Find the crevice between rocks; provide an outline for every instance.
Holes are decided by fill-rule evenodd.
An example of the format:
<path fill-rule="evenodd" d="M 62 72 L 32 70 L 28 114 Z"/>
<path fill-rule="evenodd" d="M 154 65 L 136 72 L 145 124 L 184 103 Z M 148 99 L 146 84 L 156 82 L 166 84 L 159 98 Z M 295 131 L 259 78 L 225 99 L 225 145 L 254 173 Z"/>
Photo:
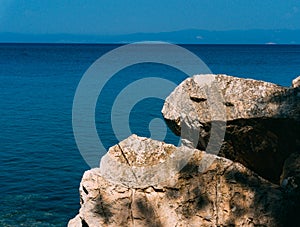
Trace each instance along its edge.
<path fill-rule="evenodd" d="M 84 193 L 88 195 L 89 193 L 87 189 L 83 186 L 82 187 L 82 188 L 84 192 Z"/>
<path fill-rule="evenodd" d="M 129 167 L 130 166 L 131 166 L 128 159 L 127 158 L 124 152 L 119 143 L 117 145 L 121 152 L 121 153 L 125 160 Z"/>
<path fill-rule="evenodd" d="M 130 200 L 131 201 L 129 206 L 130 212 L 131 224 L 132 222 L 132 227 L 135 227 L 133 212 L 133 208 L 132 210 L 133 206 L 134 198 L 135 189 L 131 189 L 131 193 Z"/>
<path fill-rule="evenodd" d="M 81 219 L 81 223 L 82 227 L 89 227 L 89 226 L 84 219 Z"/>
<path fill-rule="evenodd" d="M 119 143 L 117 145 L 121 152 L 121 153 L 129 167 L 130 167 L 132 166 L 131 165 L 124 152 L 122 148 Z M 131 171 L 136 181 L 137 182 L 138 182 L 138 178 L 137 177 L 132 169 L 133 168 L 130 168 Z"/>
<path fill-rule="evenodd" d="M 235 162 L 239 162 L 262 177 L 279 186 L 284 161 L 288 158 L 291 153 L 296 152 L 299 147 L 299 142 L 297 142 L 300 132 L 300 122 L 292 119 L 274 118 L 251 118 L 249 119 L 239 119 L 228 121 L 226 123 L 226 129 L 225 136 L 220 149 L 218 156 L 226 158 Z M 197 149 L 205 151 L 210 138 L 211 126 L 211 122 L 208 123 L 201 123 L 202 125 L 199 132 L 199 139 Z M 180 136 L 181 129 L 176 120 L 165 119 L 165 122 L 175 135 Z"/>

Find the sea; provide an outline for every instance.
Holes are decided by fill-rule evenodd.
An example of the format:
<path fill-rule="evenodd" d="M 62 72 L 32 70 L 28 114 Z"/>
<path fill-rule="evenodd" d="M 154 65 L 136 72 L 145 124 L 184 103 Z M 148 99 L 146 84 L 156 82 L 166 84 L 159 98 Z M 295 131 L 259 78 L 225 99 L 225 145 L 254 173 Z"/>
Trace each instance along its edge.
<path fill-rule="evenodd" d="M 72 120 L 72 112 L 74 97 L 78 86 L 83 76 L 96 60 L 122 45 L 110 44 L 0 44 L 0 182 L 0 226 L 66 226 L 69 220 L 77 214 L 80 207 L 78 189 L 83 172 L 91 168 L 78 148 L 73 131 Z M 200 58 L 214 74 L 224 74 L 267 81 L 284 86 L 291 86 L 291 81 L 300 74 L 300 45 L 180 45 Z M 95 123 L 99 138 L 106 150 L 99 152 L 99 159 L 104 155 L 107 149 L 119 142 L 119 138 L 112 123 L 112 108 L 122 91 L 136 81 L 156 77 L 178 84 L 189 76 L 180 70 L 164 64 L 152 62 L 131 65 L 118 71 L 101 87 L 95 109 Z M 177 144 L 179 139 L 168 129 L 163 129 L 161 111 L 164 100 L 158 97 L 146 95 L 144 99 L 139 99 L 132 107 L 127 114 L 127 121 L 119 125 L 128 125 L 132 133 L 142 136 L 156 138 L 152 131 L 164 131 L 164 141 L 170 143 Z M 115 56 L 115 62 L 120 60 Z"/>

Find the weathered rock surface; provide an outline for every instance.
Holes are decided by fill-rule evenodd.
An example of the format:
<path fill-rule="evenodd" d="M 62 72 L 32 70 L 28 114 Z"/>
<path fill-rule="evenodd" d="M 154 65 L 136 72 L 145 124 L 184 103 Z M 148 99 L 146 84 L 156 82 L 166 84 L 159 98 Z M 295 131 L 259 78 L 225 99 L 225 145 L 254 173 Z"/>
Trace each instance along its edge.
<path fill-rule="evenodd" d="M 81 207 L 78 215 L 68 222 L 70 227 L 117 226 L 171 226 L 183 226 L 293 226 L 300 221 L 300 103 L 299 77 L 294 80 L 290 89 L 270 83 L 221 75 L 208 75 L 215 80 L 210 85 L 214 91 L 204 83 L 199 85 L 199 77 L 189 78 L 176 88 L 166 100 L 162 112 L 169 126 L 177 135 L 181 135 L 183 144 L 190 146 L 196 146 L 199 150 L 185 146 L 177 147 L 157 141 L 133 135 L 111 148 L 101 161 L 100 167 L 85 172 L 80 185 L 80 201 Z M 218 156 L 201 151 L 208 146 L 212 135 L 220 141 L 220 151 Z M 226 132 L 224 137 L 211 129 L 219 126 Z M 219 147 L 214 143 L 211 148 L 219 151 Z M 198 133 L 193 145 L 194 133 Z M 222 100 L 217 93 L 223 94 Z"/>
<path fill-rule="evenodd" d="M 234 161 L 237 161 L 269 180 L 275 183 L 279 183 L 280 174 L 285 160 L 290 154 L 299 150 L 300 132 L 300 96 L 299 77 L 293 81 L 293 87 L 288 88 L 279 86 L 271 83 L 249 79 L 245 79 L 222 75 L 209 75 L 214 77 L 214 84 L 223 97 L 224 112 L 226 113 L 226 130 L 225 137 L 220 150 L 219 155 Z M 166 100 L 162 112 L 167 123 L 175 134 L 181 135 L 182 115 L 190 117 L 187 126 L 199 130 L 199 140 L 197 146 L 200 150 L 205 150 L 209 141 L 212 122 L 216 119 L 211 116 L 211 111 L 207 95 L 207 86 L 197 84 L 195 78 L 188 78 L 175 89 Z M 190 111 L 191 107 L 184 109 L 188 106 L 192 106 L 194 111 Z M 204 77 L 206 75 L 199 75 L 195 77 Z"/>
<path fill-rule="evenodd" d="M 292 87 L 295 88 L 300 86 L 300 76 L 299 76 L 293 80 L 292 83 Z"/>
<path fill-rule="evenodd" d="M 104 178 L 105 170 L 99 168 L 90 170 L 85 172 L 80 185 L 81 208 L 78 215 L 69 222 L 69 226 L 87 226 L 92 227 L 97 226 L 134 226 L 138 227 L 151 226 L 177 227 L 202 226 L 287 226 L 296 221 L 295 208 L 298 200 L 291 200 L 288 193 L 278 186 L 262 178 L 241 164 L 197 150 L 193 150 L 193 155 L 186 166 L 170 178 L 146 187 L 133 186 L 129 187 L 126 180 L 124 185 L 121 177 L 116 180 Z M 182 148 L 176 148 L 172 145 L 133 135 L 110 149 L 107 155 L 116 161 L 128 166 L 140 168 L 157 165 L 157 163 L 163 163 Z M 206 160 L 213 160 L 212 165 L 206 166 Z M 110 171 L 115 171 L 112 165 Z"/>

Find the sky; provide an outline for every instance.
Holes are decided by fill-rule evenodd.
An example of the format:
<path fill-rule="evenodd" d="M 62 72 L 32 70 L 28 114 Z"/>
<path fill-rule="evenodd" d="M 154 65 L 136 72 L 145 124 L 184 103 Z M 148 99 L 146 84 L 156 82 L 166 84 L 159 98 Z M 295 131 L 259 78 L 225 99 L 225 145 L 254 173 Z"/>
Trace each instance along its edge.
<path fill-rule="evenodd" d="M 141 0 L 34 0 L 0 0 L 0 33 L 47 34 L 55 34 L 59 33 L 70 34 L 82 34 L 105 35 L 140 33 L 153 33 L 173 31 L 189 29 L 199 29 L 217 31 L 258 29 L 300 29 L 300 0 L 294 0 L 187 0 L 153 0 L 151 1 Z"/>

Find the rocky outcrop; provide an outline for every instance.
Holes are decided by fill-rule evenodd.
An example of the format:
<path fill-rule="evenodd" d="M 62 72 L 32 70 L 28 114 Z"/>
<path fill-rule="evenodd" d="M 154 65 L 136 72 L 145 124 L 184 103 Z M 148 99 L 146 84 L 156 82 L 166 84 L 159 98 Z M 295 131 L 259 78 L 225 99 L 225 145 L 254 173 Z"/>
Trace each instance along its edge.
<path fill-rule="evenodd" d="M 99 168 L 86 171 L 80 185 L 81 208 L 79 214 L 69 222 L 69 226 L 123 226 L 168 226 L 172 227 L 179 226 L 283 226 L 292 222 L 296 216 L 292 213 L 297 202 L 289 200 L 288 194 L 279 186 L 271 183 L 238 163 L 194 149 L 192 155 L 185 167 L 171 177 L 155 184 L 144 187 L 134 186 L 129 187 L 127 181 L 123 182 L 126 177 L 124 172 L 122 177 L 108 176 L 106 171 L 114 171 L 114 167 L 104 170 Z M 107 155 L 111 158 L 126 165 L 131 168 L 136 167 L 142 168 L 155 165 L 164 162 L 181 149 L 161 142 L 133 135 L 110 149 Z M 210 159 L 214 160 L 208 167 L 204 164 Z M 158 158 L 154 159 L 150 156 L 158 154 Z"/>
<path fill-rule="evenodd" d="M 187 79 L 178 86 L 170 95 L 166 100 L 162 112 L 167 123 L 176 135 L 182 135 L 182 125 L 187 120 L 182 120 L 183 113 L 192 119 L 185 126 L 190 128 L 190 130 L 198 130 L 199 134 L 197 146 L 200 150 L 205 150 L 210 139 L 211 133 L 212 123 L 219 120 L 211 115 L 211 111 L 214 103 L 209 101 L 208 91 L 211 87 L 201 84 L 202 79 L 208 76 L 213 77 L 213 85 L 215 89 L 222 97 L 222 103 L 223 107 L 219 107 L 215 112 L 222 112 L 222 108 L 226 117 L 220 120 L 226 123 L 226 131 L 219 154 L 221 156 L 239 162 L 269 180 L 275 183 L 279 183 L 281 171 L 285 160 L 290 154 L 299 150 L 300 120 L 300 89 L 297 85 L 299 78 L 295 79 L 291 88 L 283 87 L 267 82 L 239 78 L 223 75 L 199 75 Z M 185 106 L 192 106 L 194 111 L 185 111 Z"/>
<path fill-rule="evenodd" d="M 68 227 L 120 226 L 124 227 L 155 226 L 163 227 L 216 226 L 293 226 L 300 221 L 300 152 L 300 97 L 299 78 L 294 80 L 290 89 L 270 83 L 221 75 L 200 75 L 186 80 L 175 89 L 166 100 L 162 112 L 168 125 L 177 135 L 181 135 L 182 146 L 178 147 L 158 141 L 133 135 L 109 149 L 108 153 L 101 159 L 100 167 L 85 172 L 80 185 L 80 213 L 68 223 Z"/>

